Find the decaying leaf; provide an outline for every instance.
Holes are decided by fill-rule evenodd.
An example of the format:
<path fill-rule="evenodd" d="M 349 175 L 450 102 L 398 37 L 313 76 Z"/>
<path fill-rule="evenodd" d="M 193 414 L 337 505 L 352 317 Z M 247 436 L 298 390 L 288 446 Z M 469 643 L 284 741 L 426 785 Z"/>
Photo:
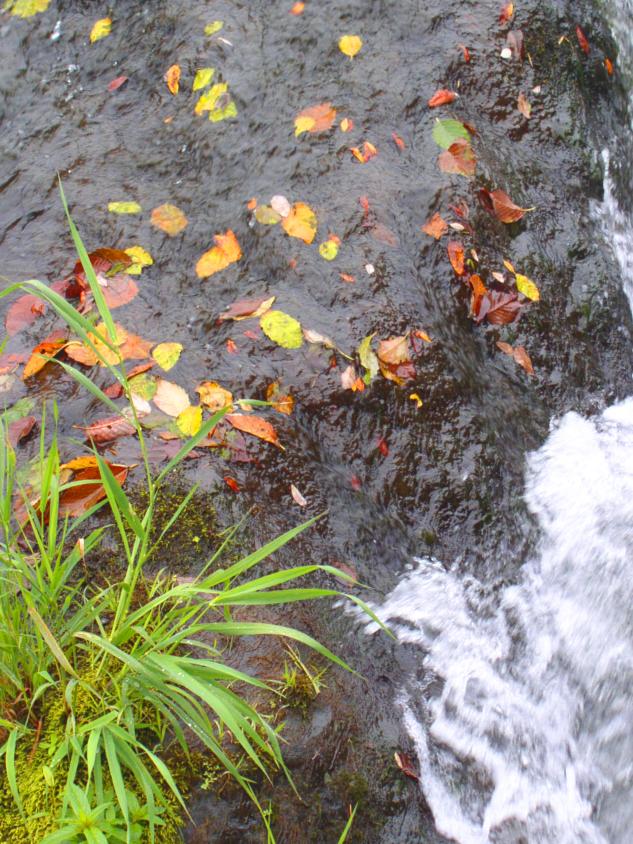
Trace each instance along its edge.
<path fill-rule="evenodd" d="M 431 109 L 439 106 L 452 103 L 457 99 L 458 95 L 457 93 L 446 89 L 440 89 L 428 100 L 428 105 Z"/>
<path fill-rule="evenodd" d="M 169 371 L 176 364 L 180 357 L 183 347 L 180 343 L 174 342 L 164 342 L 154 347 L 151 353 L 152 357 L 164 371 Z"/>
<path fill-rule="evenodd" d="M 318 345 L 322 345 L 328 349 L 334 349 L 336 344 L 328 337 L 317 332 L 311 329 L 307 329 L 303 328 L 303 336 L 308 343 L 312 343 Z"/>
<path fill-rule="evenodd" d="M 221 387 L 217 382 L 211 381 L 206 381 L 199 384 L 195 391 L 199 394 L 201 403 L 209 410 L 213 413 L 222 409 L 232 407 L 233 403 L 233 396 L 231 392 Z"/>
<path fill-rule="evenodd" d="M 32 351 L 23 371 L 21 379 L 26 380 L 34 375 L 41 370 L 44 366 L 67 346 L 67 340 L 65 336 L 60 336 L 60 332 L 55 333 L 37 345 Z"/>
<path fill-rule="evenodd" d="M 371 142 L 365 141 L 360 148 L 358 147 L 353 147 L 349 150 L 360 163 L 366 163 L 377 155 L 377 149 Z"/>
<path fill-rule="evenodd" d="M 356 35 L 344 35 L 339 40 L 338 44 L 340 51 L 352 59 L 361 50 L 363 42 L 361 38 Z"/>
<path fill-rule="evenodd" d="M 343 388 L 354 392 L 359 391 L 359 392 L 364 390 L 366 385 L 363 379 L 358 374 L 356 368 L 352 365 L 347 366 L 341 374 L 341 384 Z"/>
<path fill-rule="evenodd" d="M 242 256 L 241 248 L 233 231 L 229 229 L 225 234 L 218 234 L 214 235 L 215 246 L 203 254 L 196 264 L 196 272 L 199 278 L 205 278 L 225 268 L 231 264 L 239 260 Z"/>
<path fill-rule="evenodd" d="M 85 460 L 94 460 L 94 464 L 87 463 L 79 469 L 80 461 L 72 461 L 60 468 L 70 468 L 74 463 L 78 464 L 72 480 L 80 484 L 64 489 L 60 495 L 59 508 L 60 515 L 75 517 L 81 515 L 101 500 L 107 496 L 101 478 L 100 471 L 95 458 L 85 458 Z M 122 486 L 127 478 L 128 470 L 127 466 L 106 462 L 118 484 Z"/>
<path fill-rule="evenodd" d="M 499 19 L 499 23 L 503 25 L 503 24 L 508 22 L 512 19 L 514 12 L 514 2 L 506 2 L 503 6 L 500 13 Z"/>
<path fill-rule="evenodd" d="M 518 96 L 517 105 L 518 109 L 523 116 L 528 120 L 531 116 L 532 107 L 523 92 L 520 92 Z"/>
<path fill-rule="evenodd" d="M 399 769 L 408 777 L 416 781 L 420 780 L 414 768 L 412 758 L 403 752 L 396 752 L 394 755 L 395 762 Z"/>
<path fill-rule="evenodd" d="M 448 149 L 441 153 L 438 159 L 438 165 L 441 171 L 446 173 L 463 175 L 468 178 L 474 176 L 476 169 L 476 158 L 469 140 L 459 139 L 454 142 Z"/>
<path fill-rule="evenodd" d="M 421 227 L 423 232 L 438 240 L 445 234 L 448 232 L 448 226 L 446 222 L 439 213 L 435 213 L 427 222 L 424 226 Z"/>
<path fill-rule="evenodd" d="M 269 205 L 258 205 L 255 211 L 255 218 L 260 224 L 267 225 L 277 225 L 283 217 Z"/>
<path fill-rule="evenodd" d="M 397 365 L 410 362 L 409 334 L 398 336 L 379 341 L 378 345 L 377 356 L 381 362 L 390 365 Z"/>
<path fill-rule="evenodd" d="M 156 391 L 153 398 L 155 405 L 166 414 L 173 417 L 178 417 L 190 404 L 189 398 L 186 391 L 180 386 L 164 379 L 158 379 L 156 387 Z"/>
<path fill-rule="evenodd" d="M 512 347 L 510 344 L 500 341 L 498 341 L 496 345 L 500 350 L 514 359 L 516 363 L 524 369 L 529 376 L 534 376 L 534 369 L 529 355 L 523 346 Z"/>
<path fill-rule="evenodd" d="M 301 507 L 306 507 L 308 502 L 307 501 L 294 484 L 290 484 L 290 489 L 291 495 L 294 501 Z"/>
<path fill-rule="evenodd" d="M 179 85 L 181 73 L 181 68 L 177 63 L 168 68 L 164 76 L 165 81 L 169 90 L 172 95 L 176 95 L 179 90 Z"/>
<path fill-rule="evenodd" d="M 524 38 L 522 30 L 510 30 L 506 37 L 506 49 L 510 50 L 511 59 L 512 58 L 518 61 L 522 60 L 524 56 Z"/>
<path fill-rule="evenodd" d="M 104 19 L 97 20 L 93 26 L 90 33 L 90 42 L 94 43 L 108 36 L 111 32 L 112 20 L 109 18 L 102 18 Z"/>
<path fill-rule="evenodd" d="M 316 235 L 318 225 L 316 215 L 310 206 L 302 202 L 296 202 L 292 207 L 289 214 L 280 223 L 288 235 L 302 240 L 306 243 L 312 243 Z"/>
<path fill-rule="evenodd" d="M 296 116 L 294 121 L 295 129 L 295 136 L 298 136 L 305 132 L 318 133 L 328 131 L 332 126 L 336 118 L 336 111 L 329 102 L 309 107 L 303 110 Z"/>
<path fill-rule="evenodd" d="M 107 418 L 98 420 L 86 426 L 77 426 L 85 432 L 86 440 L 92 441 L 96 444 L 101 444 L 111 442 L 119 438 L 132 435 L 136 433 L 135 427 L 124 416 L 114 416 Z"/>
<path fill-rule="evenodd" d="M 268 310 L 260 319 L 260 325 L 264 333 L 270 339 L 281 347 L 290 349 L 299 348 L 303 343 L 303 336 L 300 323 L 295 319 L 289 315 L 281 311 L 275 310 Z"/>
<path fill-rule="evenodd" d="M 175 236 L 181 232 L 188 224 L 187 218 L 180 208 L 172 204 L 167 203 L 153 209 L 151 213 L 151 223 L 158 228 L 170 236 Z"/>
<path fill-rule="evenodd" d="M 279 382 L 275 381 L 268 385 L 266 392 L 266 401 L 270 402 L 272 407 L 277 411 L 286 415 L 290 415 L 294 408 L 294 398 L 289 394 L 282 394 Z"/>
<path fill-rule="evenodd" d="M 458 241 L 449 241 L 447 245 L 448 256 L 452 267 L 455 273 L 459 276 L 465 275 L 465 256 L 462 243 Z"/>
<path fill-rule="evenodd" d="M 357 352 L 359 360 L 365 371 L 364 381 L 368 386 L 378 373 L 379 369 L 379 360 L 372 348 L 372 342 L 375 334 L 371 334 L 364 337 L 358 347 Z"/>
<path fill-rule="evenodd" d="M 499 325 L 513 323 L 519 317 L 522 307 L 516 292 L 512 291 L 507 292 L 495 290 L 487 290 L 482 298 L 478 313 L 474 320 L 480 324 L 485 318 L 489 323 Z"/>
<path fill-rule="evenodd" d="M 15 448 L 21 440 L 27 437 L 32 430 L 36 422 L 36 418 L 33 416 L 25 416 L 15 420 L 8 422 L 8 440 L 11 446 Z"/>
<path fill-rule="evenodd" d="M 225 420 L 235 428 L 272 444 L 282 449 L 283 447 L 279 441 L 278 436 L 273 426 L 266 420 L 254 414 L 226 414 Z"/>
<path fill-rule="evenodd" d="M 276 297 L 272 297 L 250 300 L 240 300 L 230 305 L 226 311 L 218 316 L 217 322 L 219 323 L 228 320 L 240 321 L 249 318 L 254 318 L 259 317 L 266 313 L 272 306 Z"/>
<path fill-rule="evenodd" d="M 586 55 L 589 55 L 590 51 L 590 46 L 588 40 L 580 26 L 576 26 L 576 34 L 578 42 L 581 48 Z"/>
<path fill-rule="evenodd" d="M 119 89 L 127 82 L 129 78 L 124 75 L 112 79 L 108 84 L 107 87 L 108 92 L 113 92 Z"/>

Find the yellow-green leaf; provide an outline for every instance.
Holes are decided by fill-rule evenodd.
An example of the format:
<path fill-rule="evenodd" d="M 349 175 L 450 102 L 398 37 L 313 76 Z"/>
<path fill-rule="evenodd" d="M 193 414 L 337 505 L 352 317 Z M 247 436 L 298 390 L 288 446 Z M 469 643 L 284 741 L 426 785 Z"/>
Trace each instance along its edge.
<path fill-rule="evenodd" d="M 273 342 L 282 347 L 290 349 L 299 348 L 303 342 L 303 336 L 300 323 L 295 319 L 282 311 L 270 310 L 260 318 L 260 325 L 263 331 Z"/>
<path fill-rule="evenodd" d="M 121 214 L 139 214 L 142 210 L 141 206 L 139 203 L 132 201 L 116 201 L 108 203 L 108 211 L 112 213 Z"/>
<path fill-rule="evenodd" d="M 195 91 L 206 87 L 211 83 L 214 73 L 214 68 L 209 67 L 205 67 L 197 70 L 194 78 L 192 90 Z"/>
<path fill-rule="evenodd" d="M 151 353 L 152 357 L 164 371 L 169 371 L 178 361 L 184 346 L 176 342 L 165 342 L 156 346 Z"/>
<path fill-rule="evenodd" d="M 223 27 L 223 21 L 216 20 L 205 26 L 204 31 L 205 35 L 210 36 L 220 31 Z"/>
<path fill-rule="evenodd" d="M 365 337 L 359 345 L 357 351 L 360 362 L 366 371 L 363 380 L 368 386 L 374 377 L 378 374 L 379 368 L 379 361 L 377 356 L 371 347 L 372 342 L 375 334 L 370 334 Z"/>
<path fill-rule="evenodd" d="M 50 4 L 51 0 L 9 0 L 5 4 L 3 8 L 11 14 L 18 17 L 25 18 L 31 17 L 46 10 Z"/>
<path fill-rule="evenodd" d="M 135 245 L 124 250 L 132 259 L 133 263 L 125 269 L 125 273 L 132 275 L 140 275 L 143 268 L 152 265 L 154 262 L 150 253 L 142 247 L 138 245 Z"/>
<path fill-rule="evenodd" d="M 198 433 L 201 427 L 202 421 L 202 408 L 199 406 L 189 406 L 179 414 L 176 420 L 176 425 L 178 429 L 184 436 L 191 437 Z"/>
<path fill-rule="evenodd" d="M 255 211 L 255 218 L 259 223 L 267 225 L 273 225 L 279 223 L 281 219 L 281 215 L 270 206 L 268 205 L 258 205 Z"/>
<path fill-rule="evenodd" d="M 228 83 L 217 83 L 202 94 L 197 103 L 194 110 L 197 115 L 207 111 L 209 112 L 209 119 L 213 122 L 217 122 L 237 115 L 237 108 L 233 100 L 228 92 Z"/>
<path fill-rule="evenodd" d="M 346 55 L 352 58 L 360 51 L 363 43 L 361 37 L 354 35 L 346 35 L 341 37 L 338 43 L 339 49 Z"/>
<path fill-rule="evenodd" d="M 335 259 L 339 250 L 339 246 L 336 240 L 330 239 L 320 244 L 319 249 L 320 255 L 326 260 L 331 261 Z"/>
<path fill-rule="evenodd" d="M 112 22 L 111 18 L 102 18 L 104 19 L 97 20 L 93 26 L 90 35 L 90 42 L 93 43 L 106 37 L 110 34 L 111 30 Z"/>
<path fill-rule="evenodd" d="M 538 288 L 534 282 L 524 275 L 516 273 L 515 278 L 517 288 L 524 296 L 533 301 L 538 301 L 540 298 L 540 294 Z"/>

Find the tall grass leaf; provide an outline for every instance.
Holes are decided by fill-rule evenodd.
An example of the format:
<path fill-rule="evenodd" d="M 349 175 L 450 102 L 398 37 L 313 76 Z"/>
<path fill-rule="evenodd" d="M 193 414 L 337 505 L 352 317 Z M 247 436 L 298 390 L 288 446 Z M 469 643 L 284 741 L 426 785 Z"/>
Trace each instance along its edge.
<path fill-rule="evenodd" d="M 107 463 L 97 453 L 97 459 L 101 477 L 113 511 L 122 515 L 128 525 L 140 540 L 145 536 L 145 531 L 141 522 L 134 512 L 131 506 L 128 498 L 113 474 Z"/>
<path fill-rule="evenodd" d="M 73 677 L 78 679 L 78 675 L 68 660 L 56 639 L 34 606 L 29 606 L 28 611 L 41 634 L 43 639 L 55 658 L 65 671 Z"/>
<path fill-rule="evenodd" d="M 129 824 L 129 808 L 126 788 L 118 757 L 116 745 L 112 736 L 106 727 L 103 732 L 103 743 L 111 779 L 120 809 L 125 819 Z"/>
<path fill-rule="evenodd" d="M 340 837 L 339 838 L 338 844 L 345 844 L 355 818 L 356 812 L 359 804 L 356 804 L 353 809 Z"/>
<path fill-rule="evenodd" d="M 25 814 L 24 813 L 23 807 L 17 783 L 17 775 L 15 763 L 15 754 L 17 742 L 19 738 L 18 730 L 14 727 L 9 734 L 5 747 L 5 764 L 8 782 L 12 795 L 21 815 Z"/>

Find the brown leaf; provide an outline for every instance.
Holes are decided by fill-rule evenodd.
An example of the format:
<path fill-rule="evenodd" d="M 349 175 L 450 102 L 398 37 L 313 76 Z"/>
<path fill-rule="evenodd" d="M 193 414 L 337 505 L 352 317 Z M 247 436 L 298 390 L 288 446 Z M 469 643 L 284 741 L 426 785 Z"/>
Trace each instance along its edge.
<path fill-rule="evenodd" d="M 414 768 L 413 761 L 409 755 L 402 752 L 396 752 L 394 755 L 395 762 L 399 769 L 408 777 L 418 782 L 419 778 Z"/>
<path fill-rule="evenodd" d="M 506 43 L 512 54 L 512 57 L 516 60 L 522 60 L 524 56 L 524 38 L 522 30 L 512 30 L 508 32 L 506 39 Z"/>
<path fill-rule="evenodd" d="M 377 356 L 382 363 L 389 365 L 398 365 L 410 362 L 411 355 L 410 351 L 408 334 L 397 336 L 384 340 L 378 341 Z"/>
<path fill-rule="evenodd" d="M 96 444 L 100 444 L 113 441 L 121 437 L 130 436 L 136 433 L 135 427 L 123 416 L 115 416 L 98 420 L 86 426 L 76 426 L 84 431 L 87 440 L 91 440 Z"/>
<path fill-rule="evenodd" d="M 395 248 L 399 245 L 399 241 L 397 235 L 387 227 L 381 223 L 378 223 L 370 229 L 371 236 L 378 241 Z"/>
<path fill-rule="evenodd" d="M 439 89 L 428 101 L 428 107 L 433 108 L 452 103 L 458 97 L 458 93 L 445 89 Z"/>
<path fill-rule="evenodd" d="M 518 109 L 523 116 L 528 120 L 531 116 L 532 107 L 531 105 L 523 93 L 524 92 L 520 92 L 518 96 L 517 105 Z"/>
<path fill-rule="evenodd" d="M 289 394 L 281 394 L 279 381 L 275 381 L 268 385 L 266 392 L 266 400 L 271 403 L 272 407 L 279 412 L 286 415 L 290 415 L 294 407 L 294 398 Z"/>
<path fill-rule="evenodd" d="M 465 139 L 458 139 L 446 150 L 439 155 L 438 161 L 438 165 L 441 171 L 449 174 L 453 173 L 469 177 L 474 176 L 476 169 L 476 158 L 471 145 L 469 141 Z"/>
<path fill-rule="evenodd" d="M 12 336 L 24 328 L 34 323 L 45 312 L 46 306 L 38 297 L 31 294 L 26 294 L 21 296 L 11 304 L 7 311 L 5 319 L 5 325 L 8 336 Z"/>
<path fill-rule="evenodd" d="M 233 404 L 233 397 L 231 392 L 220 386 L 217 382 L 205 381 L 198 385 L 194 390 L 199 394 L 201 403 L 211 411 L 212 413 L 222 409 L 231 407 Z"/>
<path fill-rule="evenodd" d="M 455 273 L 459 276 L 465 275 L 465 257 L 462 243 L 458 241 L 449 241 L 447 245 L 448 256 L 452 267 Z"/>
<path fill-rule="evenodd" d="M 19 441 L 27 436 L 33 428 L 36 422 L 36 418 L 32 416 L 28 416 L 15 420 L 8 425 L 8 440 L 12 447 L 16 447 Z"/>
<path fill-rule="evenodd" d="M 481 203 L 486 209 L 492 213 L 502 222 L 508 224 L 513 223 L 523 218 L 524 214 L 534 209 L 530 208 L 522 208 L 515 204 L 505 192 L 501 190 L 489 191 L 482 187 L 478 194 Z"/>
<path fill-rule="evenodd" d="M 515 291 L 507 292 L 495 290 L 489 290 L 483 295 L 479 311 L 476 317 L 476 322 L 481 323 L 483 319 L 487 319 L 489 323 L 498 325 L 512 323 L 519 317 L 522 305 L 518 299 L 518 295 Z"/>
<path fill-rule="evenodd" d="M 534 376 L 534 369 L 529 355 L 524 347 L 520 346 L 513 348 L 510 344 L 500 341 L 498 341 L 496 345 L 500 350 L 514 359 L 516 363 L 524 369 L 529 376 Z"/>
<path fill-rule="evenodd" d="M 250 300 L 240 300 L 230 305 L 227 310 L 218 316 L 217 322 L 220 323 L 227 320 L 232 320 L 239 321 L 249 318 L 260 317 L 270 309 L 275 300 L 274 296 L 272 297 L 264 297 L 260 299 Z"/>
<path fill-rule="evenodd" d="M 435 213 L 427 222 L 424 226 L 421 227 L 423 232 L 433 237 L 438 241 L 448 230 L 448 226 L 446 222 L 439 213 Z"/>
<path fill-rule="evenodd" d="M 277 446 L 283 450 L 283 447 L 279 441 L 278 436 L 273 426 L 266 420 L 253 414 L 239 414 L 227 414 L 225 419 L 235 428 Z"/>
<path fill-rule="evenodd" d="M 96 274 L 106 274 L 114 267 L 124 269 L 132 263 L 132 257 L 125 252 L 121 250 L 104 247 L 95 250 L 87 255 Z M 84 288 L 88 287 L 87 282 L 81 261 L 76 261 L 73 271 L 73 274 L 77 282 Z"/>
<path fill-rule="evenodd" d="M 63 516 L 68 515 L 74 517 L 80 515 L 107 496 L 102 483 L 99 469 L 97 465 L 89 466 L 76 472 L 73 481 L 82 482 L 81 485 L 65 489 L 61 493 L 59 501 L 59 513 Z M 107 463 L 116 480 L 121 487 L 126 480 L 129 467 L 122 465 Z M 84 483 L 87 481 L 93 481 L 93 483 Z"/>
<path fill-rule="evenodd" d="M 590 51 L 590 46 L 588 40 L 580 26 L 576 26 L 576 33 L 578 42 L 581 48 L 586 55 L 589 55 Z"/>

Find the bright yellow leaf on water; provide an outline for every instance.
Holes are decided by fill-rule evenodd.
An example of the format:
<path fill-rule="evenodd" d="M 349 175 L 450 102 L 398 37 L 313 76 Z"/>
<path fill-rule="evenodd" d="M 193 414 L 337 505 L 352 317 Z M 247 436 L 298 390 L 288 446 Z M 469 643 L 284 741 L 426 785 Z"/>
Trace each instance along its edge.
<path fill-rule="evenodd" d="M 203 254 L 198 261 L 196 267 L 196 273 L 201 278 L 208 277 L 216 272 L 225 268 L 240 259 L 242 255 L 241 249 L 236 237 L 232 230 L 227 230 L 226 234 L 220 234 L 214 235 L 215 246 Z"/>
<path fill-rule="evenodd" d="M 213 122 L 217 122 L 227 118 L 237 116 L 237 108 L 235 103 L 228 92 L 228 83 L 216 83 L 200 97 L 194 109 L 195 114 L 200 114 L 207 111 L 209 112 L 209 119 Z"/>
<path fill-rule="evenodd" d="M 152 265 L 154 262 L 150 253 L 142 247 L 138 245 L 135 245 L 124 250 L 132 259 L 133 263 L 125 269 L 125 273 L 132 275 L 140 275 L 143 268 Z"/>
<path fill-rule="evenodd" d="M 175 96 L 179 90 L 179 83 L 181 74 L 181 70 L 179 64 L 174 64 L 168 68 L 165 74 L 164 79 L 170 92 Z"/>
<path fill-rule="evenodd" d="M 205 26 L 204 31 L 205 35 L 210 36 L 220 31 L 223 27 L 223 21 L 216 20 Z"/>
<path fill-rule="evenodd" d="M 206 87 L 211 83 L 214 73 L 214 68 L 208 67 L 197 69 L 194 79 L 192 89 L 194 92 L 198 90 Z"/>
<path fill-rule="evenodd" d="M 303 342 L 303 336 L 300 323 L 295 319 L 282 311 L 270 310 L 260 318 L 260 326 L 267 337 L 281 347 L 290 349 L 299 348 Z"/>
<path fill-rule="evenodd" d="M 23 18 L 27 18 L 46 10 L 50 4 L 51 0 L 9 0 L 5 4 L 3 8 L 11 14 Z"/>
<path fill-rule="evenodd" d="M 307 243 L 312 243 L 316 235 L 317 227 L 317 218 L 310 206 L 302 202 L 298 202 L 293 205 L 289 214 L 280 223 L 288 235 L 301 239 Z"/>
<path fill-rule="evenodd" d="M 94 43 L 108 36 L 111 32 L 112 20 L 109 18 L 104 18 L 95 22 L 90 33 L 90 42 Z"/>
<path fill-rule="evenodd" d="M 164 371 L 169 371 L 178 361 L 184 346 L 176 342 L 164 342 L 156 346 L 151 353 L 152 357 Z"/>
<path fill-rule="evenodd" d="M 423 406 L 423 402 L 419 395 L 416 393 L 412 393 L 408 396 L 410 400 L 415 401 L 418 409 L 422 407 Z"/>
<path fill-rule="evenodd" d="M 223 388 L 216 382 L 204 382 L 195 388 L 200 397 L 200 400 L 212 413 L 233 405 L 233 397 L 231 392 Z"/>
<path fill-rule="evenodd" d="M 339 49 L 346 55 L 352 58 L 360 51 L 363 43 L 361 37 L 354 35 L 346 35 L 341 37 L 338 43 Z"/>
<path fill-rule="evenodd" d="M 330 239 L 320 244 L 319 249 L 320 255 L 326 260 L 331 261 L 335 259 L 339 250 L 339 245 L 337 241 L 333 239 Z"/>
<path fill-rule="evenodd" d="M 138 214 L 143 210 L 139 203 L 132 201 L 116 201 L 108 203 L 108 211 L 112 213 L 121 214 Z"/>
<path fill-rule="evenodd" d="M 524 275 L 516 273 L 515 278 L 517 288 L 524 296 L 533 301 L 538 301 L 540 298 L 540 294 L 538 288 L 534 282 Z"/>
<path fill-rule="evenodd" d="M 162 231 L 171 236 L 175 236 L 181 232 L 188 224 L 187 218 L 180 208 L 172 204 L 167 203 L 153 209 L 151 213 L 151 223 Z"/>
<path fill-rule="evenodd" d="M 189 406 L 179 414 L 176 420 L 176 425 L 178 429 L 184 436 L 191 437 L 198 433 L 201 427 L 202 421 L 202 408 L 199 406 Z"/>

